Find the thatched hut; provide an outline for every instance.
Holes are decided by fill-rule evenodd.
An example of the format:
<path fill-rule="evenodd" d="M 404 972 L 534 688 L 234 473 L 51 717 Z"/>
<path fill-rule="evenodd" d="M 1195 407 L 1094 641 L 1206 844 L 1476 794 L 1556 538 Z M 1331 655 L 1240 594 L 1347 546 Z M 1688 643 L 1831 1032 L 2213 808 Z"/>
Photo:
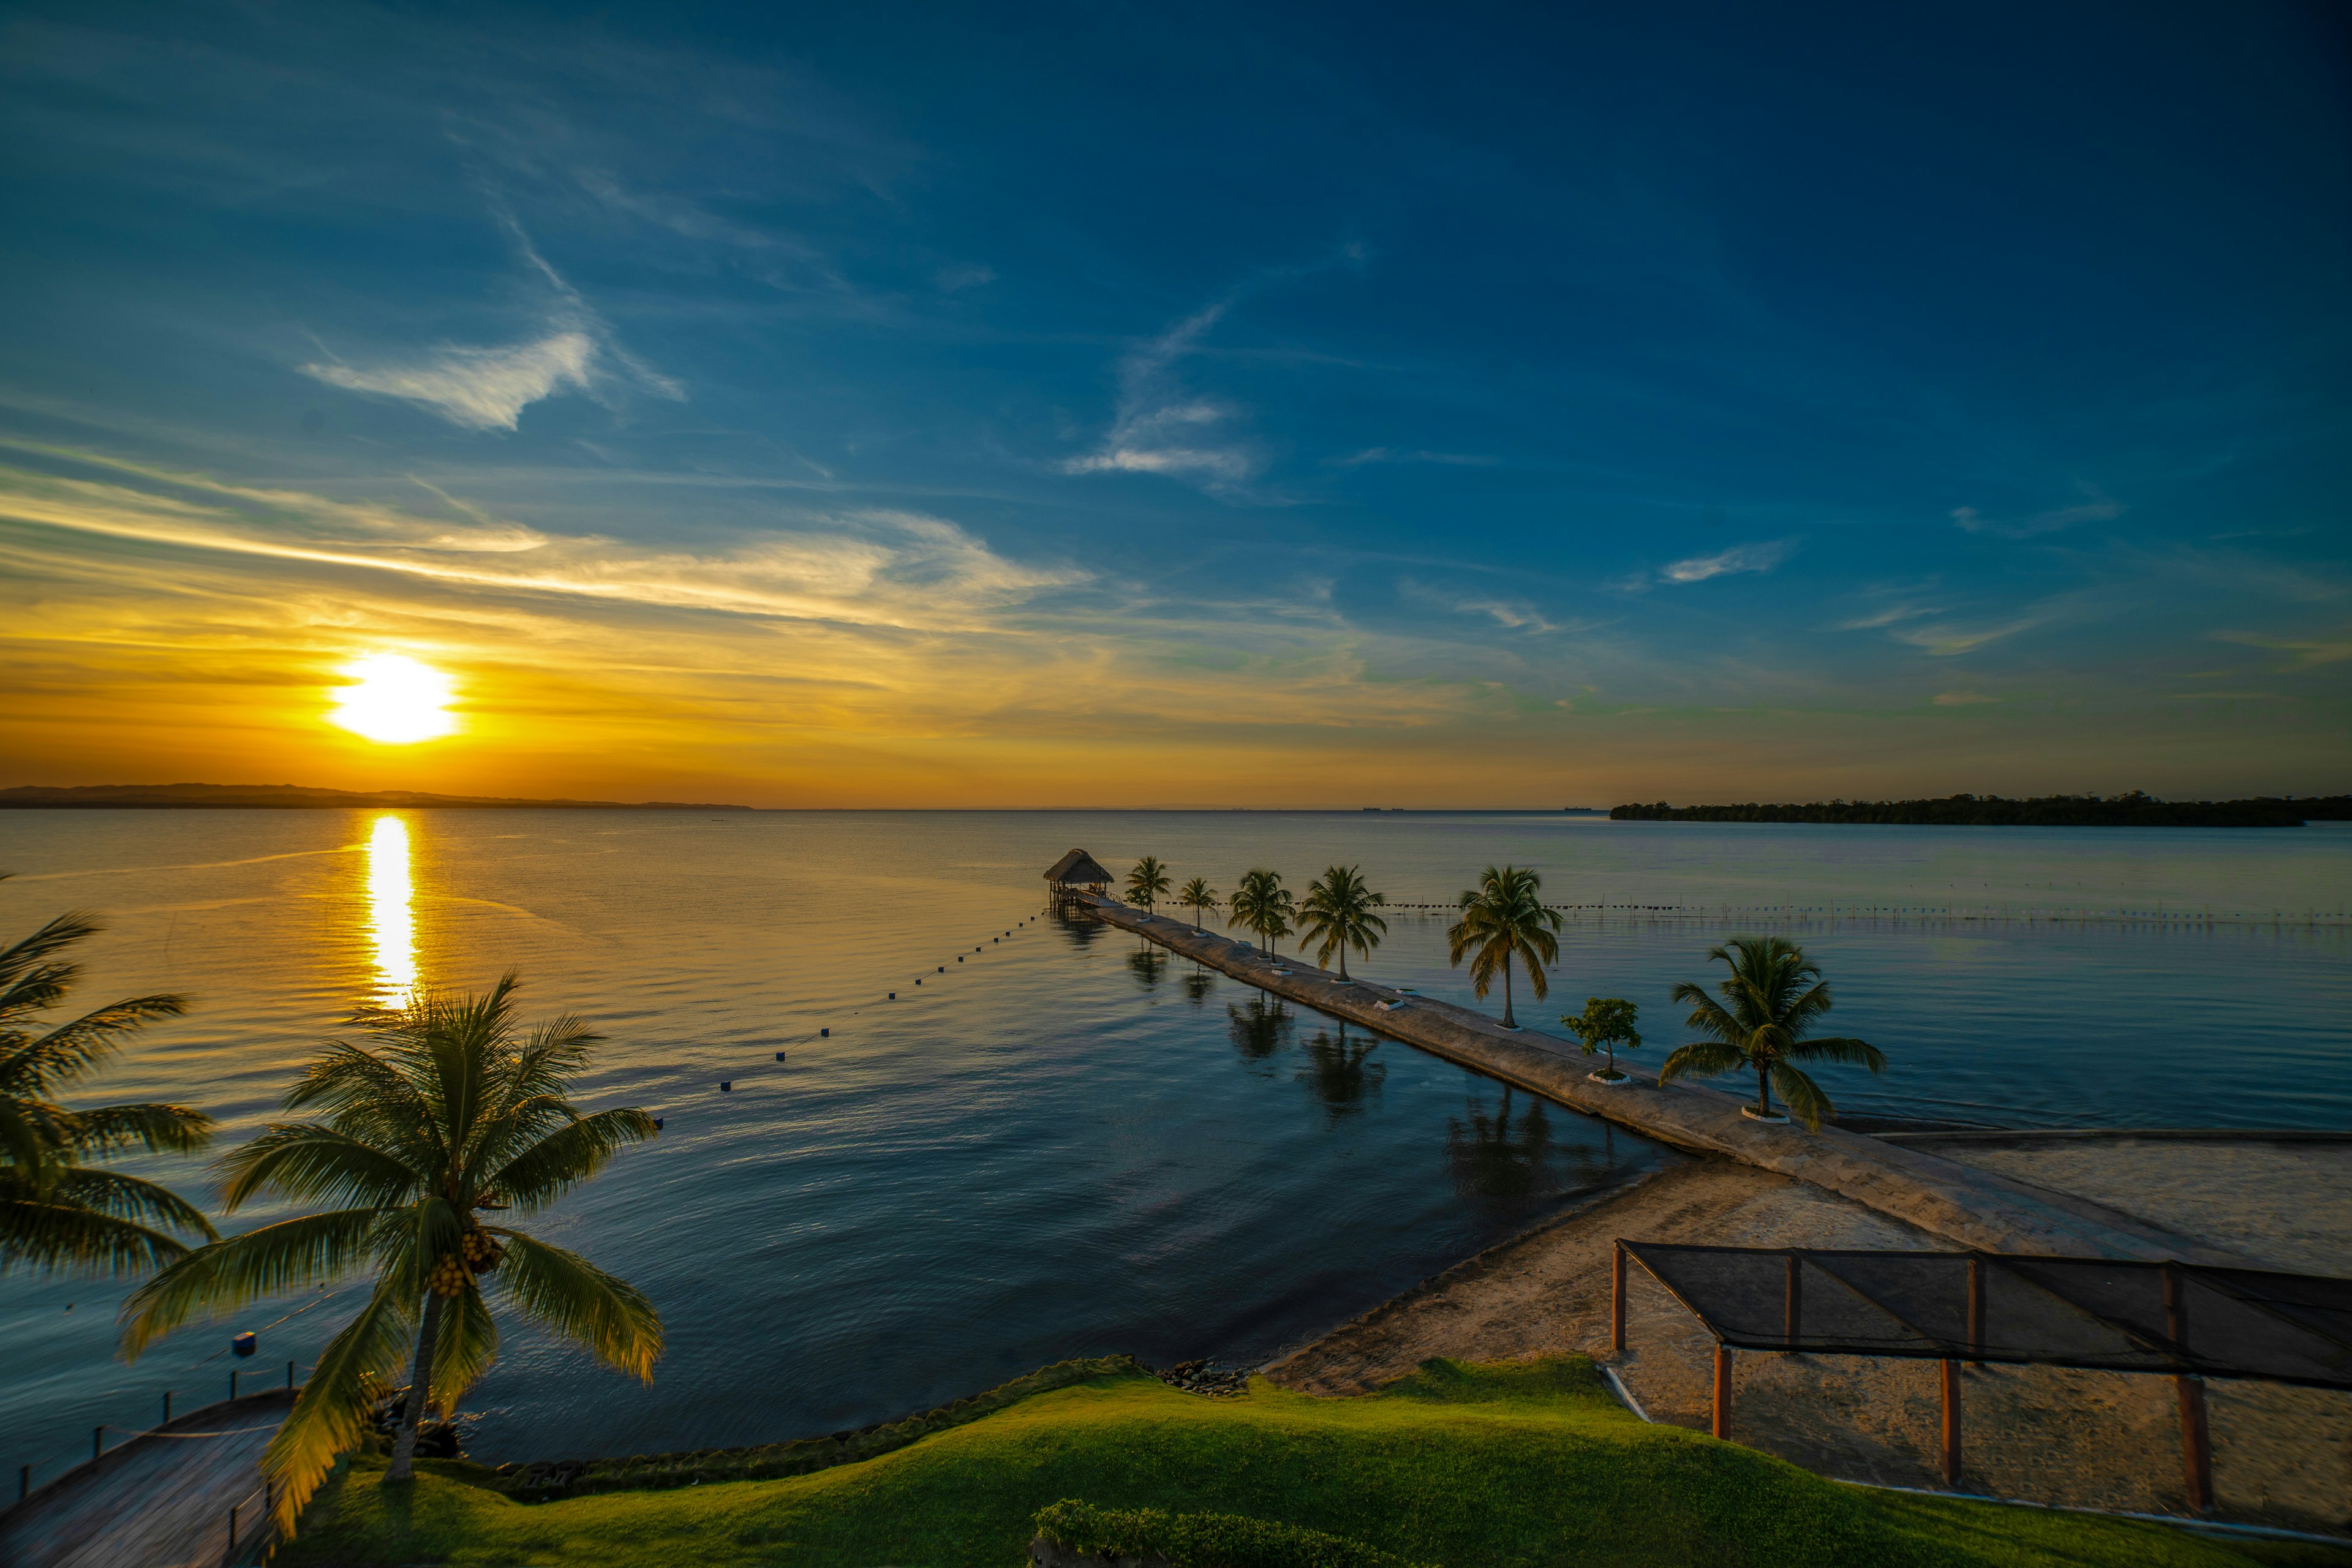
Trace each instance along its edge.
<path fill-rule="evenodd" d="M 1104 894 L 1114 880 L 1113 875 L 1082 849 L 1072 848 L 1044 873 L 1055 896 L 1069 896 L 1083 890 Z"/>

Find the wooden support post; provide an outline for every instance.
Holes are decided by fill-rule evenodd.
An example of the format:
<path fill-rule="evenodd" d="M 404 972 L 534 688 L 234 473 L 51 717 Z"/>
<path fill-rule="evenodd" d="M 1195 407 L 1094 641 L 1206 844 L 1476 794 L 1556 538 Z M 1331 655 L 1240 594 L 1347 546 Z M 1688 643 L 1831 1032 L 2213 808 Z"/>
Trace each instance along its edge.
<path fill-rule="evenodd" d="M 1968 1334 L 1970 1351 L 1976 1352 L 1973 1364 L 1982 1366 L 1981 1356 L 1986 1343 L 1986 1272 L 1984 1259 L 1971 1256 L 1968 1262 Z"/>
<path fill-rule="evenodd" d="M 173 1392 L 166 1389 L 162 1397 L 162 1426 L 168 1426 L 172 1419 Z"/>
<path fill-rule="evenodd" d="M 1714 1351 L 1714 1386 L 1711 1432 L 1715 1437 L 1728 1440 L 1732 1397 L 1732 1352 L 1730 1347 L 1718 1342 Z"/>
<path fill-rule="evenodd" d="M 289 1391 L 296 1387 L 295 1374 L 296 1369 L 296 1362 L 290 1359 L 287 1365 L 287 1387 Z"/>
<path fill-rule="evenodd" d="M 1612 1351 L 1622 1353 L 1626 1348 L 1626 1328 L 1628 1274 L 1628 1258 L 1624 1243 L 1620 1240 L 1615 1243 L 1612 1270 Z"/>
<path fill-rule="evenodd" d="M 2183 1375 L 2174 1378 L 2179 1407 L 2185 1478 L 2190 1505 L 2199 1514 L 2209 1514 L 2214 1507 L 2210 1436 L 2204 1384 L 2200 1376 Z"/>
<path fill-rule="evenodd" d="M 237 1540 L 241 1503 L 233 1503 L 230 1510 L 228 1529 L 228 1544 L 224 1558 L 225 1564 L 234 1560 Z"/>
<path fill-rule="evenodd" d="M 1801 1253 L 1793 1249 L 1788 1253 L 1786 1262 L 1785 1306 L 1785 1336 L 1793 1351 L 1801 1335 Z"/>
<path fill-rule="evenodd" d="M 229 1373 L 229 1399 L 233 1402 L 237 1396 L 238 1372 L 233 1369 Z"/>
<path fill-rule="evenodd" d="M 1939 1362 L 1942 1413 L 1941 1430 L 1941 1460 L 1943 1479 L 1947 1488 L 1955 1489 L 1959 1486 L 1962 1468 L 1962 1427 L 1960 1363 L 1957 1360 L 1946 1359 Z"/>
<path fill-rule="evenodd" d="M 18 1502 L 25 1500 L 30 1492 L 29 1481 L 31 1468 L 30 1464 L 20 1465 L 19 1477 Z"/>
<path fill-rule="evenodd" d="M 93 1436 L 93 1461 L 102 1457 L 104 1426 L 100 1425 L 94 1428 Z"/>

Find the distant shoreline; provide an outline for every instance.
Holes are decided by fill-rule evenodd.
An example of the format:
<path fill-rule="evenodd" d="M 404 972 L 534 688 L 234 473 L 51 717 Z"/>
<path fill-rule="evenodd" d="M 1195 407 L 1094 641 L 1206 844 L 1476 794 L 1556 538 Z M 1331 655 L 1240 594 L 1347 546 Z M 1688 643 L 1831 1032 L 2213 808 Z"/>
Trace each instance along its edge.
<path fill-rule="evenodd" d="M 1769 805 L 1749 804 L 1674 807 L 1664 802 L 1617 805 L 1609 814 L 1612 820 L 1729 823 L 1881 825 L 1897 826 L 2299 827 L 2309 822 L 2352 820 L 2352 795 L 2260 797 L 2223 801 L 2168 802 L 2135 791 L 2120 796 L 2058 796 L 2018 798 L 1961 795 L 1935 799 Z"/>
<path fill-rule="evenodd" d="M 723 804 L 666 802 L 628 803 L 559 798 L 549 799 L 451 795 L 409 791 L 356 792 L 289 785 L 221 785 L 182 784 L 167 785 L 26 786 L 0 789 L 0 809 L 375 808 L 434 809 L 442 808 L 752 811 L 760 808 Z"/>

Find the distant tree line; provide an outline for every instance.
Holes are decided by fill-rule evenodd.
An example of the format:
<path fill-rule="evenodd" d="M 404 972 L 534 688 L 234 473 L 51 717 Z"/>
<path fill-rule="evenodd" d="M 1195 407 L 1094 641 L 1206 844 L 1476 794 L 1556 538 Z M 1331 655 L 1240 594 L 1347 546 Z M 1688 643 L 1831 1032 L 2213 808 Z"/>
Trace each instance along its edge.
<path fill-rule="evenodd" d="M 1673 806 L 1664 802 L 1615 805 L 1609 815 L 1614 820 L 1971 826 L 2095 826 L 2292 827 L 2312 821 L 2352 820 L 2352 795 L 2316 797 L 2258 797 L 2228 801 L 2167 802 L 2137 791 L 2117 795 L 2060 795 L 2015 799 L 1995 795 L 1956 795 L 1946 798 L 1895 801 Z"/>

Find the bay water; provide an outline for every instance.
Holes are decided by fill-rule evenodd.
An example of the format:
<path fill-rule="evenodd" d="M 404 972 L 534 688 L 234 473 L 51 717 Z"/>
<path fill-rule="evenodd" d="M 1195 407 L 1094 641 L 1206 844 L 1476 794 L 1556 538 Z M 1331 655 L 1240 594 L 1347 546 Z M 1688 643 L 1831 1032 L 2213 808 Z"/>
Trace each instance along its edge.
<path fill-rule="evenodd" d="M 1442 909 L 1490 862 L 1536 866 L 1565 921 L 1549 1001 L 1515 991 L 1522 1023 L 1550 1032 L 1590 994 L 1637 1002 L 1650 1065 L 1685 1037 L 1669 989 L 1721 973 L 1706 952 L 1727 935 L 1777 931 L 1806 945 L 1839 992 L 1832 1026 L 1880 1045 L 1889 1070 L 1820 1073 L 1843 1114 L 2009 1125 L 2352 1127 L 2352 830 L 1988 829 L 1622 823 L 1568 814 L 0 811 L 0 941 L 69 907 L 104 914 L 78 1004 L 166 990 L 191 995 L 189 1016 L 146 1031 L 79 1101 L 170 1099 L 212 1113 L 226 1148 L 260 1130 L 310 1055 L 360 1005 L 521 973 L 526 1018 L 576 1012 L 608 1037 L 580 1091 L 583 1106 L 641 1105 L 666 1121 L 662 1135 L 527 1226 L 637 1283 L 662 1311 L 669 1346 L 649 1386 L 619 1378 L 509 1317 L 501 1360 L 467 1404 L 469 1451 L 487 1461 L 746 1444 L 847 1428 L 940 1403 L 1073 1354 L 1259 1363 L 1656 1162 L 1646 1142 L 1206 972 L 1119 932 L 1049 911 L 1040 872 L 1073 846 L 1120 870 L 1145 853 L 1226 890 L 1248 867 L 1274 867 L 1297 889 L 1330 862 L 1355 864 L 1395 901 L 1388 941 L 1357 973 L 1494 1010 L 1449 963 Z M 119 1283 L 0 1276 L 0 1462 L 50 1474 L 89 1453 L 92 1426 L 146 1427 L 168 1387 L 183 1409 L 305 1366 L 360 1299 L 353 1289 L 298 1292 L 180 1332 L 130 1366 L 113 1356 Z M 146 1160 L 129 1167 L 210 1203 L 202 1160 Z M 252 1362 L 226 1352 L 236 1329 L 260 1333 Z M 284 1216 L 260 1205 L 223 1221 L 230 1229 Z"/>

